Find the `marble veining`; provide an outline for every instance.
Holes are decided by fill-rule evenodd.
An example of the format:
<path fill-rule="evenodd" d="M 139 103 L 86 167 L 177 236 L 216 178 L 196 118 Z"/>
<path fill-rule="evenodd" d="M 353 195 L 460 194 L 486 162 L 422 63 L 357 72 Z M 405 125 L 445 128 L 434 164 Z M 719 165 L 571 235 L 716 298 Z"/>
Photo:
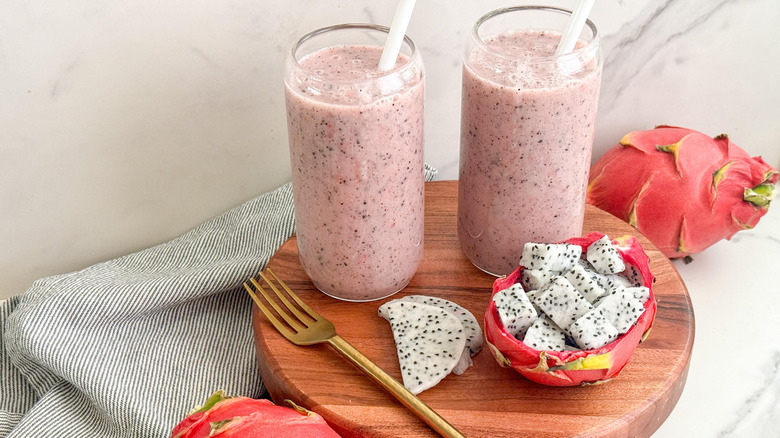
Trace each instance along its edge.
<path fill-rule="evenodd" d="M 602 104 L 610 105 L 620 98 L 623 90 L 631 86 L 634 79 L 644 66 L 650 57 L 666 55 L 663 50 L 668 43 L 685 36 L 706 22 L 714 15 L 721 12 L 726 6 L 735 0 L 725 0 L 705 2 L 685 2 L 666 0 L 660 4 L 652 5 L 646 9 L 648 15 L 624 26 L 618 34 L 606 36 L 604 43 L 606 53 L 604 82 L 614 84 L 602 98 Z M 680 63 L 685 61 L 678 58 L 674 61 Z M 631 61 L 626 61 L 628 57 L 635 57 Z"/>
<path fill-rule="evenodd" d="M 718 432 L 717 436 L 722 438 L 733 437 L 767 437 L 778 436 L 777 426 L 780 422 L 780 401 L 778 397 L 780 393 L 780 351 L 774 351 L 771 360 L 764 369 L 770 371 L 759 387 L 744 400 L 733 416 L 733 420 L 728 423 L 723 429 Z"/>

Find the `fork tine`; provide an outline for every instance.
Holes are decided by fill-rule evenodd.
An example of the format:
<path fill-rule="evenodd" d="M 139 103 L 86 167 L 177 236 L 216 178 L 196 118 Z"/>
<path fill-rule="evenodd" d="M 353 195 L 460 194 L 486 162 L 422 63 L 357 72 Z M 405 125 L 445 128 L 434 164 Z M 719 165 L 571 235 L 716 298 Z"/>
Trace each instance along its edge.
<path fill-rule="evenodd" d="M 294 335 L 294 334 L 290 329 L 271 313 L 271 311 L 263 304 L 259 298 L 245 282 L 243 285 L 257 306 L 272 324 L 281 334 L 287 338 Z"/>
<path fill-rule="evenodd" d="M 264 289 L 254 278 L 250 278 L 250 281 L 255 287 L 263 296 L 270 306 L 276 311 L 278 315 L 282 317 L 292 329 L 299 332 L 305 328 L 301 321 L 292 318 L 287 312 L 283 311 L 279 305 L 272 299 Z"/>
<path fill-rule="evenodd" d="M 279 279 L 273 271 L 269 269 L 266 269 L 295 301 L 312 319 L 316 320 L 322 318 L 317 312 L 312 309 L 293 292 L 281 279 Z"/>
<path fill-rule="evenodd" d="M 259 274 L 276 294 L 286 307 L 288 309 L 302 322 L 304 322 L 309 319 L 315 322 L 317 318 L 310 314 L 305 315 L 299 311 L 269 279 L 263 272 L 259 272 Z M 269 270 L 278 283 L 282 286 L 293 299 L 297 298 L 293 292 L 277 277 Z M 296 300 L 300 305 L 302 301 Z"/>

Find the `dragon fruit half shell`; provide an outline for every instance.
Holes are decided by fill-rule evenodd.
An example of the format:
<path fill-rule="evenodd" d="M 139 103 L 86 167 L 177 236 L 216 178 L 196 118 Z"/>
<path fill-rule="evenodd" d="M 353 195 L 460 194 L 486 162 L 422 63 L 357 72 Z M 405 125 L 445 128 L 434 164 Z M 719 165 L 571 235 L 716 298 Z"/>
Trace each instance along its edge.
<path fill-rule="evenodd" d="M 226 397 L 222 391 L 218 391 L 208 398 L 202 407 L 198 408 L 175 426 L 171 433 L 171 438 L 204 438 L 208 437 L 237 438 L 261 437 L 270 436 L 277 438 L 309 437 L 314 438 L 339 438 L 338 434 L 330 427 L 320 415 L 300 407 L 289 401 L 291 408 L 275 405 L 270 400 L 245 397 Z"/>
<path fill-rule="evenodd" d="M 659 126 L 652 130 L 631 132 L 623 137 L 617 145 L 605 153 L 591 168 L 587 202 L 616 216 L 634 226 L 647 237 L 669 258 L 685 257 L 703 250 L 722 239 L 729 239 L 738 231 L 754 227 L 766 212 L 773 196 L 779 172 L 758 157 L 751 157 L 723 134 L 713 138 L 699 132 L 679 127 Z"/>
<path fill-rule="evenodd" d="M 648 257 L 637 238 L 632 236 L 623 236 L 613 240 L 619 245 L 617 249 L 626 265 L 641 276 L 641 281 L 649 290 L 649 297 L 644 304 L 644 311 L 634 325 L 624 334 L 601 348 L 585 350 L 545 351 L 537 350 L 517 339 L 505 329 L 493 299 L 485 314 L 485 334 L 487 344 L 500 365 L 511 367 L 530 380 L 542 384 L 554 386 L 572 386 L 604 382 L 616 376 L 626 365 L 640 341 L 645 338 L 653 323 L 657 307 L 653 287 L 654 277 L 650 270 Z M 525 268 L 520 266 L 507 276 L 496 279 L 493 285 L 493 295 L 520 281 L 521 275 Z M 581 237 L 569 239 L 566 243 L 580 245 L 584 251 L 592 243 L 602 238 L 605 234 L 593 232 Z"/>

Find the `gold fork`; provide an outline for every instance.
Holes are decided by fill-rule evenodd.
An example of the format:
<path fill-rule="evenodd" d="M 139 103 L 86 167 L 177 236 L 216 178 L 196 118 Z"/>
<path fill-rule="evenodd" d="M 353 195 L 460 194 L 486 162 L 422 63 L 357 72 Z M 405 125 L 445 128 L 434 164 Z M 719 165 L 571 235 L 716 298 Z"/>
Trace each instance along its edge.
<path fill-rule="evenodd" d="M 254 278 L 249 279 L 251 283 L 268 304 L 263 302 L 247 283 L 243 285 L 258 307 L 275 328 L 287 339 L 297 345 L 309 345 L 326 342 L 351 361 L 361 370 L 429 425 L 433 429 L 441 435 L 447 437 L 466 437 L 426 404 L 337 334 L 333 324 L 307 305 L 281 280 L 269 269 L 265 269 L 296 303 L 296 308 L 262 271 L 259 275 L 275 294 L 283 305 L 284 310 L 277 303 Z M 270 311 L 269 305 L 283 321 Z"/>

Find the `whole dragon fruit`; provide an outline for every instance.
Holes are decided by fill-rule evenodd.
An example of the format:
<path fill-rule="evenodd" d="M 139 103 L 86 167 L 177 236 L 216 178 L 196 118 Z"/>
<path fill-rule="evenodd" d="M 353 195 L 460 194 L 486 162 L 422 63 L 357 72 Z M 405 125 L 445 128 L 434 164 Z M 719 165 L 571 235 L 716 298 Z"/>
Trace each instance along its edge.
<path fill-rule="evenodd" d="M 511 367 L 527 378 L 538 383 L 555 386 L 571 386 L 604 382 L 618 375 L 628 362 L 639 342 L 646 337 L 653 323 L 657 307 L 653 289 L 654 277 L 649 268 L 649 258 L 636 237 L 625 236 L 615 239 L 615 252 L 598 250 L 601 255 L 592 254 L 587 258 L 595 263 L 583 260 L 575 263 L 588 264 L 589 269 L 619 259 L 625 266 L 623 272 L 610 274 L 592 273 L 603 290 L 599 293 L 588 293 L 595 285 L 582 280 L 580 265 L 570 263 L 567 253 L 586 255 L 588 248 L 599 249 L 605 240 L 613 244 L 604 234 L 594 232 L 582 237 L 568 239 L 565 244 L 526 244 L 532 256 L 521 258 L 520 266 L 507 276 L 496 279 L 493 285 L 493 295 L 485 315 L 485 336 L 487 345 L 500 365 Z M 527 291 L 526 296 L 540 309 L 530 308 L 526 300 L 509 300 L 509 295 L 522 295 L 522 277 L 528 266 L 537 266 L 543 257 L 548 264 L 539 269 L 563 267 L 575 271 L 572 283 L 567 284 L 565 273 L 554 277 L 537 291 Z M 630 323 L 622 324 L 629 314 L 636 310 Z M 579 347 L 571 347 L 567 338 L 571 338 Z M 626 307 L 627 300 L 636 303 Z M 569 251 L 576 245 L 577 252 Z M 585 301 L 588 295 L 593 302 Z"/>
<path fill-rule="evenodd" d="M 723 238 L 729 239 L 738 231 L 754 227 L 766 212 L 775 192 L 779 172 L 758 157 L 751 157 L 723 134 L 713 138 L 699 132 L 683 128 L 663 125 L 651 130 L 631 132 L 623 137 L 617 145 L 605 153 L 591 168 L 587 198 L 587 202 L 616 216 L 634 226 L 647 237 L 669 258 L 678 258 L 702 251 Z"/>
<path fill-rule="evenodd" d="M 227 397 L 219 390 L 207 399 L 203 406 L 198 408 L 175 426 L 171 433 L 171 438 L 195 438 L 218 437 L 249 438 L 264 437 L 287 438 L 307 437 L 318 438 L 339 438 L 338 434 L 330 427 L 320 415 L 293 404 L 294 408 L 278 406 L 268 400 L 245 397 Z"/>

